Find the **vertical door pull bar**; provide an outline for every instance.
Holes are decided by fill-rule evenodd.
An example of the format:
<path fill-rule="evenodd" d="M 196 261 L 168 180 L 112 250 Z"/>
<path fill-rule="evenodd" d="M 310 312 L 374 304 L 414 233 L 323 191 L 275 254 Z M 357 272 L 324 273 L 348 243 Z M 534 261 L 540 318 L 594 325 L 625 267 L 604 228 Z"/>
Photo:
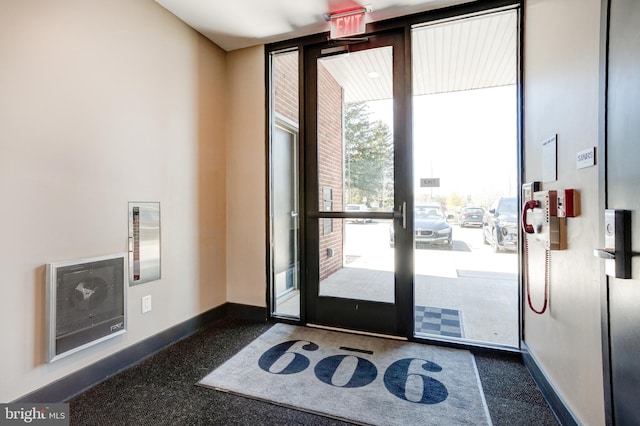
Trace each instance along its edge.
<path fill-rule="evenodd" d="M 407 204 L 405 200 L 402 205 L 402 223 L 403 229 L 406 229 L 407 227 L 406 222 L 407 222 L 406 218 L 407 220 L 406 204 Z"/>
<path fill-rule="evenodd" d="M 401 219 L 402 221 L 402 225 L 403 229 L 406 229 L 406 201 L 399 206 L 399 211 L 395 212 L 394 213 L 394 218 L 397 219 Z"/>

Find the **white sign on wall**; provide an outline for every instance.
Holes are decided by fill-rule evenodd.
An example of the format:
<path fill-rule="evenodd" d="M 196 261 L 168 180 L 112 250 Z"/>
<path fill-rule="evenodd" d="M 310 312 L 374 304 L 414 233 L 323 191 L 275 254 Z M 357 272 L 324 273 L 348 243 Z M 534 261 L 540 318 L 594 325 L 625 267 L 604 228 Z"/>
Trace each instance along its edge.
<path fill-rule="evenodd" d="M 597 148 L 594 147 L 578 152 L 576 158 L 576 169 L 580 169 L 593 166 L 595 165 L 595 157 L 596 149 Z"/>

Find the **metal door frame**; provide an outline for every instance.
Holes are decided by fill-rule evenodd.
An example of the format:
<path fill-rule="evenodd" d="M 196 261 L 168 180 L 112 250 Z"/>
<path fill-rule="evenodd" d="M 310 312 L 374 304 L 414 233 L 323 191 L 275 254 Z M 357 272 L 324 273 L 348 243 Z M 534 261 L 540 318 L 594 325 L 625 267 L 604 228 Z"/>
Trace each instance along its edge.
<path fill-rule="evenodd" d="M 363 213 L 329 212 L 319 212 L 318 162 L 316 151 L 317 119 L 317 60 L 322 57 L 323 49 L 344 46 L 346 50 L 359 51 L 393 45 L 394 139 L 394 209 L 397 213 L 404 206 L 406 212 L 411 210 L 412 199 L 411 134 L 409 130 L 411 125 L 410 58 L 406 53 L 410 42 L 401 28 L 379 34 L 370 34 L 354 41 L 350 40 L 317 44 L 306 49 L 304 57 L 305 92 L 305 139 L 306 143 L 305 168 L 305 197 L 306 227 L 304 236 L 306 251 L 305 257 L 306 309 L 306 322 L 334 327 L 338 326 L 363 331 L 406 337 L 412 337 L 413 297 L 412 240 L 408 232 L 401 232 L 396 221 L 395 277 L 394 304 L 318 296 L 319 280 L 317 273 L 319 269 L 319 218 L 339 219 L 360 217 Z M 366 213 L 367 217 L 382 219 L 394 219 L 394 212 L 384 213 Z M 347 314 L 358 310 L 358 316 Z M 409 221 L 405 231 L 412 229 Z M 337 320 L 327 319 L 331 315 Z M 412 221 L 410 213 L 407 219 Z"/>

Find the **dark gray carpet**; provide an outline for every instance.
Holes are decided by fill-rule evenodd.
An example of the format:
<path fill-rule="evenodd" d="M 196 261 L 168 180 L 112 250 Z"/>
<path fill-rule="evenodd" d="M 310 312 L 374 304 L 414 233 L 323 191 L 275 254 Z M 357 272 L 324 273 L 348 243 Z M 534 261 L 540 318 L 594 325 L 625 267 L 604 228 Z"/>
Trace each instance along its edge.
<path fill-rule="evenodd" d="M 272 325 L 233 319 L 225 319 L 219 321 L 70 400 L 71 425 L 307 425 L 343 425 L 347 423 L 205 388 L 196 385 L 205 375 L 218 366 Z M 492 419 L 494 425 L 557 425 L 555 418 L 522 363 L 517 359 L 507 356 L 476 354 L 476 360 Z"/>

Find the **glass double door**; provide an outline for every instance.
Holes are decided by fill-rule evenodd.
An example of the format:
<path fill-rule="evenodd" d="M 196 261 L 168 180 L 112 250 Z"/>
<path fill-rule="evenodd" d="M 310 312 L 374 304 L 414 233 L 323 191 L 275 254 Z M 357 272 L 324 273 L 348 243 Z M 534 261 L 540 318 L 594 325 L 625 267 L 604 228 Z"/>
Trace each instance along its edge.
<path fill-rule="evenodd" d="M 391 33 L 348 42 L 314 47 L 305 51 L 306 123 L 307 148 L 305 153 L 306 257 L 306 315 L 307 323 L 391 335 L 408 336 L 412 333 L 413 309 L 413 251 L 412 220 L 412 178 L 410 132 L 410 96 L 408 92 L 403 33 Z"/>

